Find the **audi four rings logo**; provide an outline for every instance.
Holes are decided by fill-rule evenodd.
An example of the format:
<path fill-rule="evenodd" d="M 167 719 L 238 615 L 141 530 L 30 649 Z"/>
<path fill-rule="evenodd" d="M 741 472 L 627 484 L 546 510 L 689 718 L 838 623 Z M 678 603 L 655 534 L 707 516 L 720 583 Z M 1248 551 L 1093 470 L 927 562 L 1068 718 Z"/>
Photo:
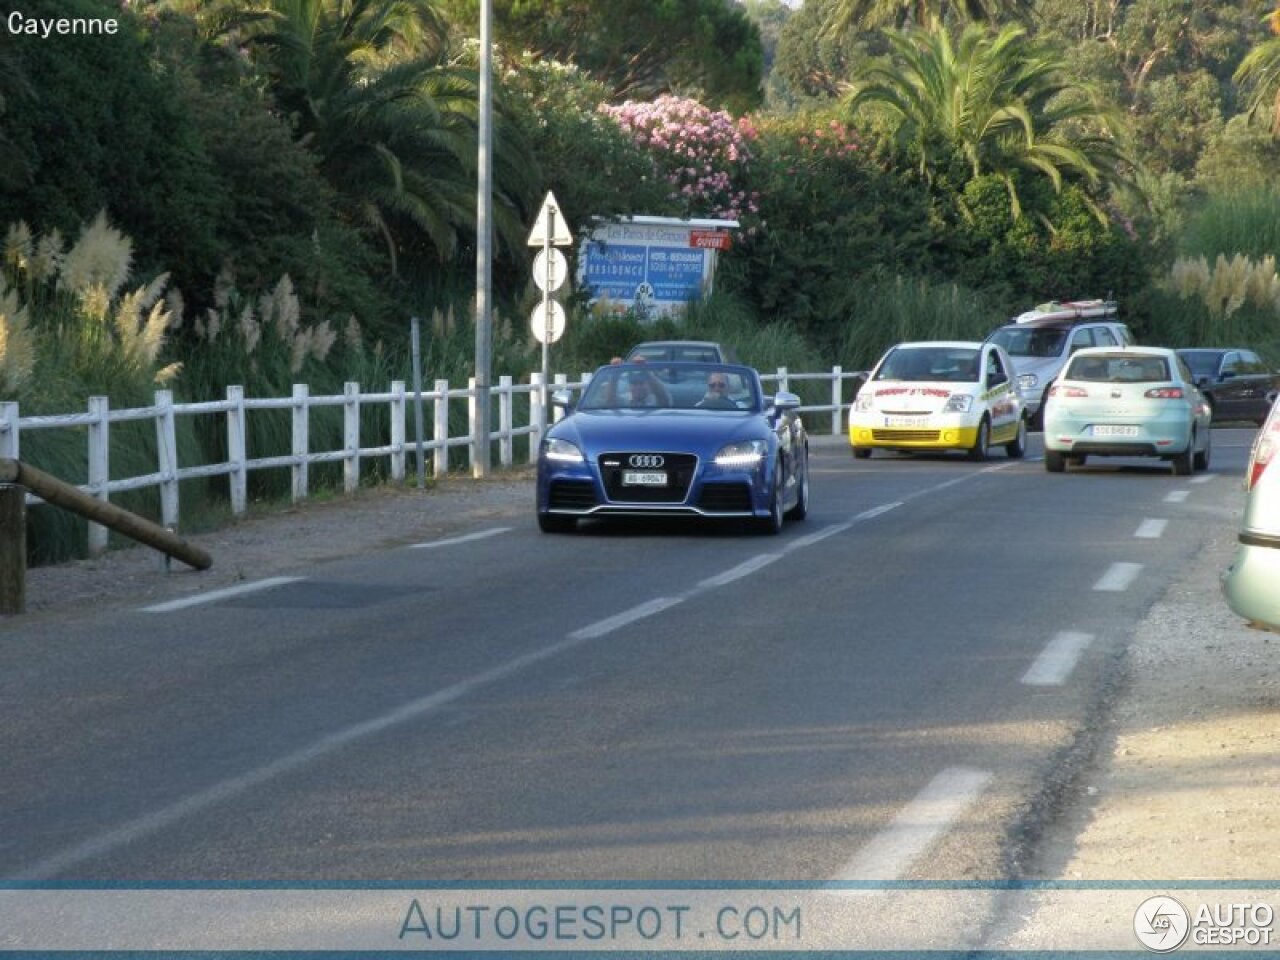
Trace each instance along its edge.
<path fill-rule="evenodd" d="M 628 464 L 634 468 L 659 468 L 664 466 L 665 462 L 665 458 L 661 455 L 647 454 L 632 454 L 628 460 Z"/>

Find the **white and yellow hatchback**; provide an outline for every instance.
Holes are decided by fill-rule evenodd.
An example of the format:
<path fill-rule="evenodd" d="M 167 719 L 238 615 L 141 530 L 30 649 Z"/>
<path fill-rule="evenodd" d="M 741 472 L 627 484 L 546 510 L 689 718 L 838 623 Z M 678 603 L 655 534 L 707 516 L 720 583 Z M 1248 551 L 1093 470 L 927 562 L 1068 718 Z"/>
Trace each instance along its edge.
<path fill-rule="evenodd" d="M 1003 445 L 1009 457 L 1022 458 L 1026 449 L 1026 425 L 1023 399 L 1013 378 L 1012 362 L 999 344 L 962 341 L 903 342 L 889 349 L 876 365 L 848 411 L 848 435 L 854 457 L 868 458 L 875 449 L 905 451 L 964 450 L 973 461 L 986 459 L 990 446 Z"/>

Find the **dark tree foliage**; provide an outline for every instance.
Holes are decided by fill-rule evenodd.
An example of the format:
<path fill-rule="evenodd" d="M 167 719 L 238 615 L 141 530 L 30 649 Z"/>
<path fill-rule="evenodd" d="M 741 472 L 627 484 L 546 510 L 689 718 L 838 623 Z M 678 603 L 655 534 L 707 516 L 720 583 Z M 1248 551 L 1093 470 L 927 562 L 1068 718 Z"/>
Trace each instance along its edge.
<path fill-rule="evenodd" d="M 802 115 L 773 123 L 762 131 L 749 187 L 760 194 L 763 229 L 738 241 L 722 262 L 724 286 L 746 295 L 771 322 L 790 322 L 820 343 L 836 344 L 845 331 L 833 328 L 833 322 L 848 315 L 859 278 L 881 268 L 890 272 L 927 273 L 929 234 L 925 192 L 874 163 L 852 132 L 828 118 Z"/>
<path fill-rule="evenodd" d="M 117 4 L 97 0 L 29 0 L 21 11 L 28 17 L 117 18 L 121 24 L 117 35 L 63 35 L 51 40 L 21 35 L 5 38 L 6 52 L 33 89 L 32 95 L 6 98 L 5 136 L 19 156 L 26 175 L 0 187 L 0 207 L 9 221 L 25 219 L 37 230 L 58 229 L 71 238 L 102 209 L 134 242 L 135 264 L 141 272 L 170 270 L 179 286 L 214 273 L 222 253 L 217 233 L 218 218 L 230 200 L 222 190 L 199 129 L 182 107 L 169 80 L 155 72 L 137 19 Z"/>
<path fill-rule="evenodd" d="M 759 30 L 737 3 L 728 0 L 564 0 L 494 0 L 494 40 L 513 56 L 525 51 L 544 58 L 575 64 L 609 88 L 611 100 L 648 99 L 664 93 L 695 95 L 707 103 L 741 112 L 760 103 L 764 57 Z M 442 0 L 442 6 L 457 28 L 473 36 L 478 30 L 478 0 Z"/>

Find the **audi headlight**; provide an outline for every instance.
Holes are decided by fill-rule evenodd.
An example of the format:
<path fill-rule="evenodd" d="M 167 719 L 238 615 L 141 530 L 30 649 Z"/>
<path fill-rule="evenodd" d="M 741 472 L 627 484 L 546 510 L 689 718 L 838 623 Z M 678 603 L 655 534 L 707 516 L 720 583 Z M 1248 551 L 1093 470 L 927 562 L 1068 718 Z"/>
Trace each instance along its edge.
<path fill-rule="evenodd" d="M 728 444 L 721 448 L 715 456 L 714 461 L 719 467 L 753 467 L 760 463 L 767 454 L 767 444 L 761 440 L 751 440 Z"/>
<path fill-rule="evenodd" d="M 973 399 L 971 395 L 965 394 L 952 394 L 944 408 L 944 412 L 959 412 L 964 413 L 969 411 L 971 407 Z"/>
<path fill-rule="evenodd" d="M 580 449 L 572 443 L 566 440 L 558 438 L 549 438 L 544 441 L 543 448 L 543 455 L 547 460 L 564 463 L 584 463 L 585 459 Z"/>
<path fill-rule="evenodd" d="M 1038 384 L 1038 377 L 1034 374 L 1024 374 L 1017 377 L 1018 386 L 1023 390 L 1029 390 L 1035 388 Z"/>

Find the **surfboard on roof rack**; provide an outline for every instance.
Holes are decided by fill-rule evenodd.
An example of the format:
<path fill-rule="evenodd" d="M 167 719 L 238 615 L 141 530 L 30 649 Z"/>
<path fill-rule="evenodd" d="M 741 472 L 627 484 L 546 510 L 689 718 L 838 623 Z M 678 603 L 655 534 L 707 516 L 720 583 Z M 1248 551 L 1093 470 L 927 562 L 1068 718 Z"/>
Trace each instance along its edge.
<path fill-rule="evenodd" d="M 1092 299 L 1073 301 L 1053 301 L 1042 304 L 1013 318 L 1018 323 L 1026 323 L 1045 321 L 1093 318 L 1106 318 L 1118 316 L 1118 303 L 1113 300 Z"/>

